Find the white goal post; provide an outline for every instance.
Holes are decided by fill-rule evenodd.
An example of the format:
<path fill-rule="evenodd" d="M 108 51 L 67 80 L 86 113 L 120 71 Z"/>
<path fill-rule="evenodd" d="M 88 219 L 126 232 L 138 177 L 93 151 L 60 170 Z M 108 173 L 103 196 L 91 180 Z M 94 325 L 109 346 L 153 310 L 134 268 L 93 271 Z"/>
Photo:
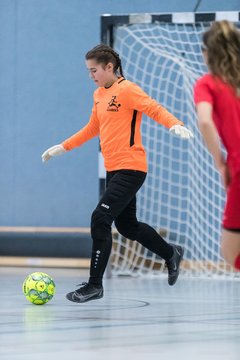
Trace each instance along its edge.
<path fill-rule="evenodd" d="M 225 263 L 220 254 L 221 221 L 225 195 L 219 175 L 215 169 L 212 159 L 205 147 L 198 129 L 193 97 L 193 87 L 197 78 L 207 71 L 201 52 L 201 38 L 203 31 L 207 29 L 212 21 L 223 19 L 239 22 L 239 12 L 211 13 L 136 14 L 130 15 L 102 15 L 101 20 L 101 41 L 115 48 L 122 60 L 123 71 L 126 78 L 137 83 L 151 96 L 163 105 L 194 132 L 194 141 L 186 141 L 170 136 L 166 129 L 145 116 L 143 118 L 142 129 L 143 143 L 147 151 L 149 168 L 148 175 L 144 185 L 138 194 L 138 216 L 141 221 L 148 223 L 161 233 L 166 240 L 183 246 L 185 250 L 182 273 L 206 277 L 220 275 L 238 279 L 238 274 Z M 124 238 L 113 230 L 113 243 L 111 267 L 112 273 L 126 275 L 160 274 L 164 269 L 164 261 L 137 243 Z M 104 186 L 104 178 L 101 164 L 100 169 L 100 187 Z"/>

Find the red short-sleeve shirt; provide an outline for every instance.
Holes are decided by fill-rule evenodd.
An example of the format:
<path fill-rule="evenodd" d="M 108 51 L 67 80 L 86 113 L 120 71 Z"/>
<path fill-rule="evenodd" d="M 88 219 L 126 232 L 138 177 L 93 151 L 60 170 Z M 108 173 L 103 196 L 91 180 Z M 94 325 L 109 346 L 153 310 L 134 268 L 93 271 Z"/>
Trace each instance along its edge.
<path fill-rule="evenodd" d="M 240 171 L 240 96 L 236 97 L 235 91 L 231 86 L 210 74 L 206 74 L 196 82 L 194 90 L 194 98 L 195 104 L 202 102 L 207 102 L 213 105 L 213 120 L 218 131 L 220 137 L 227 151 L 228 156 L 227 161 L 232 172 L 236 172 Z"/>
<path fill-rule="evenodd" d="M 232 177 L 227 193 L 227 199 L 223 216 L 223 225 L 225 228 L 230 230 L 235 229 L 240 230 L 240 97 L 237 97 L 233 88 L 226 83 L 210 74 L 207 74 L 200 78 L 196 83 L 194 90 L 194 98 L 195 104 L 202 102 L 207 102 L 211 104 L 213 109 L 213 120 L 218 131 L 220 137 L 227 151 L 227 161 Z"/>

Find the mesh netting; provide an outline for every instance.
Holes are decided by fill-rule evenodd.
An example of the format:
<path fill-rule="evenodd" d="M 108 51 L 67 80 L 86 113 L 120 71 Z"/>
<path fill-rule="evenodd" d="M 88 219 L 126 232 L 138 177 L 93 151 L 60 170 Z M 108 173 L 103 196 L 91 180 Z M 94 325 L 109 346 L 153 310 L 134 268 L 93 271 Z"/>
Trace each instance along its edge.
<path fill-rule="evenodd" d="M 221 221 L 225 195 L 219 175 L 215 169 L 212 159 L 203 144 L 197 125 L 197 121 L 193 98 L 193 87 L 197 78 L 207 71 L 203 61 L 201 50 L 201 34 L 206 28 L 206 24 L 138 24 L 129 26 L 122 26 L 115 29 L 114 37 L 115 41 L 114 47 L 121 56 L 125 77 L 141 86 L 147 93 L 163 105 L 193 131 L 195 138 L 191 141 L 184 141 L 170 135 L 167 129 L 144 116 L 142 126 L 143 143 L 147 151 L 149 168 L 148 175 L 144 185 L 138 194 L 138 219 L 151 225 L 164 236 L 167 241 L 183 245 L 185 249 L 183 267 L 185 274 L 194 274 L 206 276 L 221 275 L 232 277 L 237 276 L 235 272 L 226 265 L 220 255 L 220 245 Z M 152 273 L 161 274 L 164 267 L 163 260 L 150 252 L 139 244 L 131 241 L 114 232 L 112 259 L 112 270 L 114 274 L 126 274 L 131 275 Z"/>

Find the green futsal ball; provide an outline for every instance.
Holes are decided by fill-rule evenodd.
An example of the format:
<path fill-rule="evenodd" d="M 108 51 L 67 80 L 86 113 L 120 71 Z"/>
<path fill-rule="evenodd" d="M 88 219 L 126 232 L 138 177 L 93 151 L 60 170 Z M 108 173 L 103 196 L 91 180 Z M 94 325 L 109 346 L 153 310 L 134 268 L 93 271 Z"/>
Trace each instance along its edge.
<path fill-rule="evenodd" d="M 25 296 L 29 301 L 36 305 L 42 305 L 46 303 L 53 298 L 53 297 L 55 293 L 55 284 L 53 280 L 48 274 L 41 272 L 34 272 L 27 276 L 23 283 L 22 289 Z"/>

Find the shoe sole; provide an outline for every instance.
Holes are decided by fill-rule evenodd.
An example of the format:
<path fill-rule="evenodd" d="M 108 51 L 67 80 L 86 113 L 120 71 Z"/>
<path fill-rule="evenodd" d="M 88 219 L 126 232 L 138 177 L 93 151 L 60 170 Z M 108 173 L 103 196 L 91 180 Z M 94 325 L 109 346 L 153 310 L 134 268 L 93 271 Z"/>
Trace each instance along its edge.
<path fill-rule="evenodd" d="M 66 297 L 69 301 L 77 303 L 84 303 L 92 300 L 96 300 L 102 298 L 103 296 L 103 291 L 101 294 L 90 298 L 82 301 L 81 300 L 76 298 L 77 299 L 73 299 L 73 294 L 76 292 L 71 292 L 67 294 Z"/>

